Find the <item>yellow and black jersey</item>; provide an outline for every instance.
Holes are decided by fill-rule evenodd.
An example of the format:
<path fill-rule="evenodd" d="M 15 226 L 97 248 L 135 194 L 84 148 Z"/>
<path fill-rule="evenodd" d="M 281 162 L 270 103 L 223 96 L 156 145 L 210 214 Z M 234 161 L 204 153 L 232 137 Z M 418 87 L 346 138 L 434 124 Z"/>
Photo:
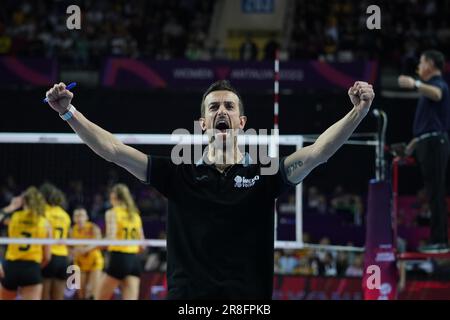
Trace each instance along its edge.
<path fill-rule="evenodd" d="M 121 207 L 113 207 L 112 210 L 115 214 L 116 226 L 116 240 L 141 240 L 141 235 L 142 223 L 140 215 L 136 212 L 132 213 L 130 218 L 130 215 L 125 208 Z M 135 245 L 136 246 L 109 246 L 108 249 L 110 251 L 128 253 L 139 253 L 139 246 Z"/>
<path fill-rule="evenodd" d="M 102 270 L 104 266 L 104 261 L 102 253 L 100 249 L 95 249 L 85 254 L 79 254 L 74 257 L 75 264 L 79 266 L 82 272 L 88 272 L 96 270 Z M 93 222 L 88 222 L 82 227 L 75 224 L 72 229 L 72 237 L 75 239 L 96 239 L 95 228 L 97 227 Z"/>
<path fill-rule="evenodd" d="M 22 210 L 14 213 L 8 225 L 8 237 L 13 238 L 47 238 L 49 230 L 49 223 L 46 218 L 37 215 L 28 210 Z M 31 244 L 9 244 L 5 256 L 6 260 L 15 261 L 33 261 L 41 264 L 43 257 L 43 245 Z"/>
<path fill-rule="evenodd" d="M 53 238 L 56 239 L 68 239 L 69 230 L 71 225 L 71 220 L 69 215 L 64 209 L 59 206 L 46 206 L 45 214 L 52 228 Z M 68 249 L 66 245 L 52 245 L 51 250 L 51 255 L 64 256 L 68 256 Z"/>

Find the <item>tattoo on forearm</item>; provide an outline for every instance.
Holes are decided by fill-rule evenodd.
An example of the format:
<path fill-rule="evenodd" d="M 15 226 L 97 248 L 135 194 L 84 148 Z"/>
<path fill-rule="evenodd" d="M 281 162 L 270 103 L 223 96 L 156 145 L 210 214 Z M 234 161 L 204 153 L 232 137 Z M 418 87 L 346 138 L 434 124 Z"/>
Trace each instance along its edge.
<path fill-rule="evenodd" d="M 286 170 L 287 176 L 291 176 L 294 172 L 294 171 L 304 165 L 302 161 L 297 161 L 287 167 Z"/>

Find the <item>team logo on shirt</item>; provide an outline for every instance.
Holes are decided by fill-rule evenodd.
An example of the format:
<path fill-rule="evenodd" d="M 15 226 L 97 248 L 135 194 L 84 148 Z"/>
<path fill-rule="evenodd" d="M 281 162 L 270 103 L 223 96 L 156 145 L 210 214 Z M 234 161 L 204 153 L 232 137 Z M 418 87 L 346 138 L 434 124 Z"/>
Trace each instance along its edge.
<path fill-rule="evenodd" d="M 234 178 L 235 184 L 235 188 L 248 188 L 254 186 L 257 180 L 259 180 L 259 175 L 256 175 L 255 177 L 251 179 L 239 176 L 237 176 Z"/>

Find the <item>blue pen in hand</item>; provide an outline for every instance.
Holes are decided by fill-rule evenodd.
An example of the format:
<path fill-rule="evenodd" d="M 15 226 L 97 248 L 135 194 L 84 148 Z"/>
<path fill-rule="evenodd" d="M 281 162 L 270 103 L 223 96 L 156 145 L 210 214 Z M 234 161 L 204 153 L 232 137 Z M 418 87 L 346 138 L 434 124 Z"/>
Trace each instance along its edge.
<path fill-rule="evenodd" d="M 75 82 L 73 82 L 71 83 L 66 86 L 66 90 L 70 90 L 76 86 L 78 84 Z M 43 101 L 44 103 L 48 103 L 48 98 L 46 97 Z"/>

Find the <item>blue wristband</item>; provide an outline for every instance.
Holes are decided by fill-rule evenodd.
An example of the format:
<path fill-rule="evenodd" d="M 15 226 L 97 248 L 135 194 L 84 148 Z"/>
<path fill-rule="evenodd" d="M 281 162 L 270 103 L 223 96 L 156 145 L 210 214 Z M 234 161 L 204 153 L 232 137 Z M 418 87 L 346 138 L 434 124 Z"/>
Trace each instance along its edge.
<path fill-rule="evenodd" d="M 70 105 L 69 109 L 63 114 L 59 116 L 65 121 L 67 121 L 72 118 L 76 110 L 76 108 L 72 105 Z"/>

